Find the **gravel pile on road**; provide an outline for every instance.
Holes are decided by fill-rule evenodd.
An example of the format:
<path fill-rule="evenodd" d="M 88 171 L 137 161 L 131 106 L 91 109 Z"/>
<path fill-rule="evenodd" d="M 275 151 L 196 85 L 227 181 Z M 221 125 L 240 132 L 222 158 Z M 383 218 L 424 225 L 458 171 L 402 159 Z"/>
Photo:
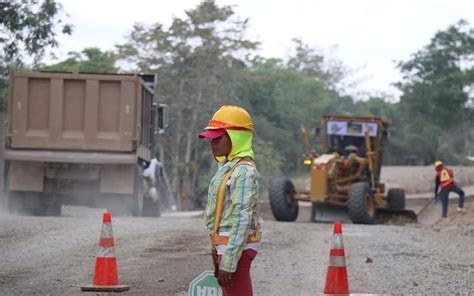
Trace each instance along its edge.
<path fill-rule="evenodd" d="M 465 212 L 456 213 L 456 204 L 449 204 L 449 212 L 448 219 L 441 219 L 434 225 L 431 227 L 435 230 L 443 233 L 447 232 L 450 233 L 454 233 L 470 237 L 474 237 L 474 203 L 470 200 L 465 203 Z M 474 250 L 474 246 L 473 245 L 471 251 Z"/>

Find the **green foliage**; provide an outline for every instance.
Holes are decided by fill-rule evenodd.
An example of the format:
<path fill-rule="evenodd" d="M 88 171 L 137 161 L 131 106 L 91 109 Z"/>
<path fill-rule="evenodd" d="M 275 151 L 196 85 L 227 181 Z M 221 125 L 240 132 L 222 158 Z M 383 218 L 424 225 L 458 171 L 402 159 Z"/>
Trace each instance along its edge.
<path fill-rule="evenodd" d="M 63 24 L 59 14 L 63 8 L 57 1 L 51 0 L 40 1 L 34 0 L 10 0 L 8 1 L 0 1 L 0 104 L 5 105 L 8 88 L 8 75 L 10 68 L 21 68 L 23 53 L 33 58 L 37 63 L 44 54 L 47 47 L 53 47 L 57 46 L 56 35 L 56 27 L 61 26 L 63 34 L 71 34 L 73 28 L 68 24 Z"/>
<path fill-rule="evenodd" d="M 115 65 L 116 59 L 115 54 L 111 52 L 103 52 L 97 48 L 85 48 L 80 52 L 70 52 L 67 59 L 56 64 L 41 66 L 39 70 L 46 71 L 73 72 L 96 73 L 117 73 L 118 69 Z"/>
<path fill-rule="evenodd" d="M 474 59 L 474 31 L 466 21 L 461 20 L 444 31 L 437 32 L 428 45 L 414 54 L 409 61 L 399 63 L 398 67 L 404 75 L 404 80 L 397 85 L 403 92 L 400 104 L 400 113 L 405 120 L 404 125 L 405 137 L 420 137 L 424 151 L 418 151 L 420 146 L 407 147 L 408 151 L 421 157 L 428 163 L 440 157 L 455 159 L 459 157 L 454 155 L 439 155 L 440 142 L 447 141 L 452 144 L 457 137 L 464 137 L 464 154 L 473 141 L 466 128 L 459 128 L 460 134 L 451 134 L 452 130 L 467 124 L 472 126 L 473 120 L 473 108 L 469 105 L 474 79 L 472 63 Z M 447 150 L 443 152 L 456 153 L 456 149 Z"/>
<path fill-rule="evenodd" d="M 268 60 L 255 65 L 251 68 L 242 71 L 240 82 L 236 90 L 236 94 L 245 107 L 249 109 L 254 118 L 257 137 L 267 142 L 273 142 L 278 149 L 278 153 L 286 159 L 287 163 L 283 170 L 287 171 L 294 169 L 298 162 L 304 149 L 300 127 L 303 123 L 309 126 L 317 126 L 325 109 L 330 103 L 330 96 L 322 81 L 313 78 L 293 69 L 289 69 L 274 60 Z"/>
<path fill-rule="evenodd" d="M 284 155 L 280 154 L 277 149 L 272 142 L 266 141 L 256 137 L 253 144 L 256 155 L 256 161 L 257 167 L 261 176 L 260 187 L 262 192 L 269 187 L 270 181 L 273 178 L 280 177 L 282 173 L 282 169 L 285 164 Z"/>
<path fill-rule="evenodd" d="M 27 54 L 32 55 L 37 60 L 42 57 L 47 47 L 57 45 L 55 29 L 57 25 L 62 27 L 62 33 L 71 35 L 72 29 L 71 25 L 63 24 L 58 15 L 62 8 L 60 4 L 53 0 L 38 1 L 36 0 L 11 0 L 0 2 L 0 43 L 5 57 L 9 60 L 19 56 L 21 50 L 25 50 Z"/>
<path fill-rule="evenodd" d="M 309 77 L 313 77 L 324 82 L 327 88 L 335 89 L 338 83 L 346 77 L 347 77 L 350 71 L 340 60 L 331 58 L 320 53 L 316 49 L 309 46 L 299 39 L 293 39 L 294 47 L 294 55 L 290 56 L 286 64 L 287 68 L 296 70 L 304 74 Z"/>
<path fill-rule="evenodd" d="M 124 61 L 133 65 L 135 71 L 158 74 L 158 98 L 170 106 L 170 129 L 159 141 L 166 152 L 165 162 L 180 209 L 204 206 L 208 184 L 217 167 L 210 153 L 207 141 L 198 140 L 196 136 L 217 109 L 223 104 L 237 104 L 247 109 L 253 117 L 255 128 L 254 146 L 259 170 L 262 176 L 261 185 L 265 191 L 271 178 L 301 170 L 302 154 L 306 152 L 301 131 L 302 123 L 309 132 L 319 126 L 323 114 L 368 115 L 380 116 L 391 120 L 390 139 L 383 158 L 386 164 L 402 164 L 415 160 L 419 164 L 427 164 L 438 158 L 450 162 L 461 162 L 465 154 L 471 154 L 474 141 L 474 102 L 472 96 L 474 81 L 474 30 L 463 20 L 436 34 L 428 45 L 417 52 L 408 61 L 397 64 L 405 79 L 396 85 L 404 92 L 399 103 L 388 103 L 384 97 L 373 97 L 365 101 L 354 101 L 352 97 L 341 95 L 340 82 L 351 73 L 341 61 L 323 54 L 298 39 L 293 40 L 292 54 L 284 59 L 255 57 L 259 43 L 244 38 L 249 22 L 236 17 L 233 6 L 218 6 L 214 0 L 205 0 L 192 9 L 187 10 L 183 18 L 174 18 L 169 26 L 158 23 L 151 25 L 135 24 L 126 43 L 119 45 L 116 52 L 103 52 L 96 48 L 87 48 L 79 52 L 71 52 L 66 60 L 53 65 L 44 65 L 39 69 L 51 71 L 116 73 L 115 61 Z M 10 65 L 5 61 L 18 53 L 18 47 L 37 57 L 43 56 L 45 46 L 54 46 L 56 41 L 51 29 L 62 22 L 56 18 L 60 6 L 54 1 L 46 1 L 39 6 L 35 0 L 25 1 L 12 1 L 0 4 L 2 16 L 9 15 L 1 24 L 8 29 L 0 34 L 4 42 L 6 59 L 1 59 L 0 68 L 7 69 Z M 13 39 L 7 37 L 15 30 L 20 33 Z M 65 33 L 70 33 L 70 27 L 65 25 Z M 319 153 L 322 147 L 315 146 Z M 43 21 L 32 21 L 39 17 Z"/>
<path fill-rule="evenodd" d="M 206 124 L 212 114 L 222 104 L 235 103 L 236 99 L 232 92 L 232 86 L 234 79 L 234 70 L 243 67 L 246 61 L 242 55 L 256 48 L 257 43 L 244 39 L 247 22 L 236 17 L 231 6 L 218 6 L 213 0 L 203 1 L 195 8 L 187 11 L 185 18 L 175 18 L 168 28 L 159 23 L 149 26 L 136 24 L 126 43 L 117 47 L 119 58 L 134 64 L 140 71 L 158 74 L 158 90 L 160 98 L 170 106 L 170 116 L 172 123 L 169 133 L 172 137 L 165 141 L 172 160 L 168 165 L 173 177 L 173 187 L 178 196 L 178 207 L 188 208 L 187 201 L 193 194 L 196 187 L 197 173 L 196 167 L 201 164 L 201 154 L 197 151 L 199 145 L 196 135 Z"/>

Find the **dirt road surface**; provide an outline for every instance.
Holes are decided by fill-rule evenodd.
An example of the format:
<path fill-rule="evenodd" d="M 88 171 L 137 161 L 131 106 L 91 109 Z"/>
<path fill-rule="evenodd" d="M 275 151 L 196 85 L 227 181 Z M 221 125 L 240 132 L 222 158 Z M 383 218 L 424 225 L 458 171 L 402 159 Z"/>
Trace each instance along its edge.
<path fill-rule="evenodd" d="M 399 225 L 377 225 L 373 226 L 343 224 L 343 235 L 350 290 L 354 293 L 385 293 L 393 295 L 472 295 L 474 290 L 474 202 L 468 197 L 465 213 L 455 213 L 456 203 L 450 204 L 450 216 L 448 221 L 441 221 L 429 227 L 415 224 Z M 88 295 L 80 291 L 80 287 L 92 283 L 93 270 L 102 221 L 100 210 L 63 208 L 63 217 L 23 217 L 0 214 L 0 295 Z M 131 285 L 131 290 L 122 294 L 135 295 L 187 295 L 188 286 L 192 279 L 211 266 L 208 241 L 200 211 L 184 213 L 165 213 L 162 218 L 113 217 L 115 249 L 121 283 Z M 302 207 L 298 220 L 293 223 L 275 222 L 269 213 L 265 213 L 264 232 L 261 248 L 252 268 L 253 283 L 255 295 L 314 295 L 323 291 L 327 269 L 333 224 L 309 223 L 309 208 Z M 263 203 L 267 198 L 262 196 Z"/>

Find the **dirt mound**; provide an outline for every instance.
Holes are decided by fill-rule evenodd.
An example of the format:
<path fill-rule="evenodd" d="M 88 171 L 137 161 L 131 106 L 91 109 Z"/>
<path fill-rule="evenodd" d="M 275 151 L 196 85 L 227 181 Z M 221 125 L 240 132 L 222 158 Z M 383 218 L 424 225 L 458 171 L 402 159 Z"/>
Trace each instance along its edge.
<path fill-rule="evenodd" d="M 449 232 L 456 233 L 468 236 L 474 237 L 474 203 L 472 198 L 469 198 L 465 204 L 465 212 L 456 212 L 457 204 L 452 202 L 449 206 L 449 211 L 447 219 L 440 219 L 436 224 L 432 226 L 435 230 L 443 232 Z"/>

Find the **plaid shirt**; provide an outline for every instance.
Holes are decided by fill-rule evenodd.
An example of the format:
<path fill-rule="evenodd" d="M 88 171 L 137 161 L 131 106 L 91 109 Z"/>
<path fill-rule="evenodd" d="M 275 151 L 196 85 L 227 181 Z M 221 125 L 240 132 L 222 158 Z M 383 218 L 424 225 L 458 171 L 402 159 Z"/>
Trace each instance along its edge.
<path fill-rule="evenodd" d="M 260 175 L 255 167 L 247 164 L 239 164 L 232 173 L 228 181 L 224 201 L 222 216 L 219 227 L 219 231 L 222 235 L 223 232 L 229 235 L 229 241 L 223 254 L 219 268 L 228 272 L 235 272 L 239 260 L 245 245 L 247 237 L 251 230 L 255 228 L 256 210 L 259 188 Z M 210 182 L 206 209 L 204 215 L 206 226 L 212 233 L 214 223 L 217 193 L 219 187 L 225 174 L 229 172 L 232 168 L 241 158 L 237 158 L 227 163 L 220 167 Z"/>

